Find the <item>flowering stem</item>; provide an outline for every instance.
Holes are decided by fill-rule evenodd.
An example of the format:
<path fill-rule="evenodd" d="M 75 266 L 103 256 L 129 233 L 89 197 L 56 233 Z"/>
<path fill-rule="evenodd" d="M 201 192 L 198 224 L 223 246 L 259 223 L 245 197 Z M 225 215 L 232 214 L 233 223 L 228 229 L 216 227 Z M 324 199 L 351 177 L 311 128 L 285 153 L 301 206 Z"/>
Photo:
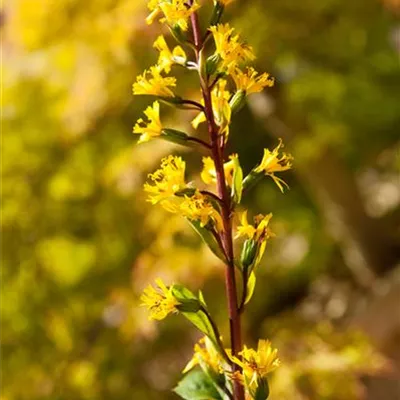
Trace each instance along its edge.
<path fill-rule="evenodd" d="M 232 355 L 237 357 L 242 348 L 241 335 L 241 326 L 240 315 L 238 311 L 238 304 L 235 273 L 232 232 L 231 209 L 231 200 L 226 185 L 225 173 L 223 166 L 223 147 L 220 142 L 218 128 L 215 122 L 214 117 L 210 90 L 207 84 L 202 77 L 200 67 L 200 79 L 205 111 L 211 143 L 212 156 L 214 161 L 216 173 L 218 195 L 221 200 L 221 214 L 224 230 L 221 234 L 221 238 L 225 253 L 227 256 L 227 265 L 225 271 L 225 283 L 228 301 L 228 307 L 230 326 L 230 337 L 231 341 Z M 200 64 L 201 53 L 203 45 L 197 13 L 195 12 L 191 14 L 191 19 L 197 64 Z M 244 389 L 240 382 L 234 379 L 233 384 L 234 400 L 244 400 Z M 241 368 L 237 364 L 230 362 L 233 372 L 241 372 Z"/>

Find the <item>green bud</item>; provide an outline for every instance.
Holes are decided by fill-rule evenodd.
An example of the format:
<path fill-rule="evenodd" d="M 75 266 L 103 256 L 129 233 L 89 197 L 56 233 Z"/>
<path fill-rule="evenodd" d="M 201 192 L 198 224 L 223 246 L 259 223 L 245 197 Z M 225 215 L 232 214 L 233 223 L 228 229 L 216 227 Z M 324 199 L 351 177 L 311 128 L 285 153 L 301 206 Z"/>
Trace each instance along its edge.
<path fill-rule="evenodd" d="M 210 21 L 210 26 L 214 26 L 216 25 L 220 22 L 224 9 L 224 5 L 222 4 L 218 1 L 216 1 Z"/>
<path fill-rule="evenodd" d="M 206 65 L 206 72 L 207 76 L 210 76 L 214 74 L 214 72 L 216 72 L 218 66 L 221 60 L 220 56 L 217 54 L 215 54 L 207 58 Z"/>
<path fill-rule="evenodd" d="M 190 188 L 185 188 L 175 193 L 175 195 L 180 197 L 187 196 L 191 197 L 192 196 L 196 193 L 196 189 Z"/>
<path fill-rule="evenodd" d="M 269 386 L 267 378 L 263 378 L 262 380 L 261 378 L 257 380 L 257 388 L 254 392 L 253 397 L 254 400 L 264 400 L 268 399 L 270 391 L 269 390 Z"/>
<path fill-rule="evenodd" d="M 231 108 L 232 114 L 234 114 L 238 112 L 242 109 L 246 102 L 246 92 L 242 90 L 238 90 L 231 99 L 229 103 L 229 104 Z"/>
<path fill-rule="evenodd" d="M 177 144 L 186 145 L 188 144 L 187 141 L 189 137 L 187 134 L 181 131 L 173 129 L 169 129 L 165 128 L 167 129 L 163 129 L 161 133 L 160 138 Z"/>
<path fill-rule="evenodd" d="M 171 33 L 177 42 L 184 44 L 187 40 L 187 38 L 184 32 L 179 25 L 175 24 L 177 25 L 171 26 L 173 27 L 169 26 Z"/>
<path fill-rule="evenodd" d="M 243 172 L 239 162 L 238 156 L 234 156 L 233 160 L 234 164 L 232 189 L 231 192 L 231 197 L 233 201 L 237 204 L 241 202 L 243 187 Z"/>
<path fill-rule="evenodd" d="M 243 268 L 246 269 L 251 266 L 254 262 L 257 254 L 258 246 L 257 242 L 255 240 L 251 239 L 247 239 L 244 243 L 242 248 L 241 255 L 241 263 Z"/>
<path fill-rule="evenodd" d="M 264 177 L 264 173 L 253 172 L 255 171 L 253 170 L 244 178 L 243 183 L 243 192 L 248 190 L 254 186 Z"/>

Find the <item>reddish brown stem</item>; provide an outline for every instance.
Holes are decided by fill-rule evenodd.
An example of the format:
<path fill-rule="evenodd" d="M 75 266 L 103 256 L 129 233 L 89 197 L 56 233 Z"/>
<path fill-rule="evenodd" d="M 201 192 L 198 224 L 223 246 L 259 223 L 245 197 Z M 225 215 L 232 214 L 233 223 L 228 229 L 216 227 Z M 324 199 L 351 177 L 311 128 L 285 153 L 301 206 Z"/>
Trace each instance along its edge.
<path fill-rule="evenodd" d="M 228 304 L 228 309 L 229 317 L 232 354 L 237 357 L 242 348 L 240 314 L 238 311 L 238 304 L 234 260 L 231 215 L 231 201 L 229 193 L 226 186 L 225 174 L 223 164 L 223 146 L 220 141 L 218 128 L 215 122 L 212 105 L 211 92 L 206 82 L 200 75 L 201 88 L 204 101 L 204 111 L 206 116 L 211 144 L 211 149 L 216 171 L 217 187 L 218 195 L 221 200 L 221 215 L 224 229 L 221 235 L 221 239 L 228 262 L 225 271 L 225 282 Z M 197 13 L 195 12 L 191 14 L 191 19 L 197 62 L 200 63 L 200 55 L 203 45 Z M 237 380 L 233 380 L 234 400 L 244 400 L 244 388 Z M 233 371 L 241 372 L 240 367 L 232 362 L 232 367 Z"/>

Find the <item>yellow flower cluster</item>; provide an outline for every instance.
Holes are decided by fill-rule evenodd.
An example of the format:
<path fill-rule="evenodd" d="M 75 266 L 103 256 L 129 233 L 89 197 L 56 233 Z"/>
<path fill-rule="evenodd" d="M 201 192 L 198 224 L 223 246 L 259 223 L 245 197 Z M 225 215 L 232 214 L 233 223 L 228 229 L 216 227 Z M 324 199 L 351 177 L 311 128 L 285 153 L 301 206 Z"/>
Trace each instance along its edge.
<path fill-rule="evenodd" d="M 237 90 L 242 90 L 248 94 L 260 92 L 266 87 L 272 87 L 274 84 L 274 80 L 268 73 L 264 73 L 259 76 L 258 73 L 255 69 L 251 67 L 247 67 L 246 72 L 242 71 L 238 68 L 233 69 L 231 73 L 232 78 L 235 83 Z"/>
<path fill-rule="evenodd" d="M 207 336 L 205 336 L 199 340 L 199 342 L 195 344 L 194 349 L 194 353 L 192 358 L 183 370 L 183 374 L 189 371 L 198 365 L 205 369 L 210 369 L 218 374 L 226 368 L 226 363 L 221 355 Z"/>
<path fill-rule="evenodd" d="M 150 285 L 146 288 L 141 296 L 141 305 L 147 307 L 150 313 L 149 319 L 161 320 L 170 314 L 178 312 L 177 307 L 180 304 L 174 296 L 172 292 L 172 288 L 167 288 L 161 279 L 156 279 L 157 288 Z"/>
<path fill-rule="evenodd" d="M 188 20 L 193 12 L 197 10 L 200 7 L 195 0 L 189 7 L 186 0 L 149 0 L 148 7 L 151 12 L 145 21 L 149 24 L 151 24 L 157 16 L 161 13 L 165 16 L 160 19 L 160 22 L 164 23 L 165 22 L 169 25 L 173 27 L 176 25 L 185 32 L 188 27 Z"/>
<path fill-rule="evenodd" d="M 211 157 L 203 157 L 202 162 L 203 160 L 203 168 L 201 173 L 201 177 L 204 183 L 209 184 L 216 183 L 216 173 L 214 161 Z M 235 160 L 237 160 L 238 156 L 237 154 L 234 154 L 230 156 L 229 155 L 230 161 L 224 163 L 224 170 L 225 174 L 226 182 L 228 186 L 232 186 L 233 173 Z"/>
<path fill-rule="evenodd" d="M 176 212 L 176 202 L 174 202 L 174 197 L 177 192 L 182 190 L 187 187 L 185 180 L 185 162 L 179 157 L 170 155 L 167 157 L 162 159 L 160 168 L 152 174 L 148 175 L 153 184 L 146 183 L 144 186 L 144 190 L 149 193 L 149 201 L 153 204 L 159 203 L 166 209 L 171 212 Z"/>
<path fill-rule="evenodd" d="M 269 340 L 259 340 L 257 350 L 251 349 L 244 345 L 243 350 L 238 354 L 241 357 L 231 356 L 232 361 L 238 365 L 243 369 L 243 376 L 246 387 L 253 388 L 257 385 L 257 379 L 264 378 L 271 372 L 275 370 L 280 365 L 280 361 L 277 355 L 277 349 L 273 349 Z"/>
<path fill-rule="evenodd" d="M 215 55 L 222 59 L 221 68 L 229 73 L 231 73 L 240 63 L 244 63 L 255 59 L 255 56 L 253 52 L 252 47 L 240 41 L 239 35 L 233 33 L 234 29 L 229 26 L 229 24 L 219 24 L 210 28 L 212 34 L 215 42 L 216 50 Z"/>
<path fill-rule="evenodd" d="M 216 227 L 218 231 L 222 230 L 223 223 L 220 215 L 207 196 L 196 190 L 190 195 L 185 195 L 185 189 L 190 189 L 185 182 L 185 163 L 182 158 L 170 155 L 162 160 L 160 169 L 149 175 L 152 184 L 146 183 L 144 186 L 145 191 L 149 193 L 149 201 L 153 204 L 160 203 L 163 208 L 170 212 L 177 213 L 177 212 L 191 220 L 200 222 L 201 226 L 205 226 L 210 222 Z M 183 193 L 177 196 L 178 191 Z"/>
<path fill-rule="evenodd" d="M 162 69 L 158 66 L 152 66 L 149 70 L 145 70 L 143 74 L 138 76 L 136 83 L 133 84 L 133 94 L 138 95 L 152 95 L 162 97 L 174 97 L 174 93 L 172 91 L 169 87 L 176 87 L 176 77 L 163 77 L 161 74 Z"/>
<path fill-rule="evenodd" d="M 288 170 L 292 167 L 292 162 L 293 158 L 290 154 L 283 153 L 279 156 L 279 152 L 283 144 L 281 140 L 279 144 L 272 152 L 268 149 L 264 149 L 264 154 L 261 163 L 253 170 L 258 173 L 264 172 L 266 176 L 267 175 L 271 177 L 282 192 L 283 192 L 283 185 L 287 187 L 289 186 L 280 178 L 274 175 L 276 172 L 280 172 Z"/>

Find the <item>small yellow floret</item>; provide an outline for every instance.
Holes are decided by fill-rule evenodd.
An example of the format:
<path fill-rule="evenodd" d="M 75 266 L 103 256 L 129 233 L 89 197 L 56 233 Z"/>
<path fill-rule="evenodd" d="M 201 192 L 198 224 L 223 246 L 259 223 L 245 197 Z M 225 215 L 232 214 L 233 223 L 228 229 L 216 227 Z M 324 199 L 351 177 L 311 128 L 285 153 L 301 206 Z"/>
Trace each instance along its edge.
<path fill-rule="evenodd" d="M 204 183 L 211 184 L 216 182 L 216 173 L 214 161 L 211 157 L 203 157 L 202 162 L 203 160 L 203 169 L 201 173 L 201 177 Z M 230 157 L 229 155 L 230 161 L 224 163 L 224 170 L 226 179 L 226 183 L 230 186 L 232 186 L 233 173 L 235 160 L 238 156 L 237 154 L 232 154 Z"/>
<path fill-rule="evenodd" d="M 164 17 L 160 19 L 160 22 L 167 22 L 168 25 L 173 26 L 177 25 L 184 31 L 186 31 L 188 27 L 188 22 L 187 22 L 190 17 L 190 15 L 200 7 L 195 0 L 190 7 L 187 4 L 186 0 L 149 0 L 148 7 L 151 11 L 150 15 L 146 18 L 146 22 L 150 25 L 161 11 L 164 15 Z"/>
<path fill-rule="evenodd" d="M 255 56 L 253 52 L 252 47 L 240 41 L 239 35 L 233 33 L 235 28 L 231 28 L 228 24 L 219 24 L 210 28 L 210 30 L 214 38 L 216 49 L 215 54 L 221 58 L 221 68 L 229 73 L 239 64 L 245 62 L 250 61 L 255 59 Z"/>
<path fill-rule="evenodd" d="M 272 87 L 274 84 L 274 79 L 267 73 L 263 73 L 262 75 L 258 75 L 258 73 L 255 69 L 251 67 L 247 67 L 246 72 L 241 71 L 238 67 L 232 70 L 231 76 L 235 83 L 237 90 L 242 90 L 246 92 L 246 94 L 256 93 L 262 91 L 264 87 Z"/>
<path fill-rule="evenodd" d="M 186 188 L 185 177 L 185 163 L 182 158 L 171 155 L 162 159 L 160 169 L 149 175 L 149 177 L 153 184 L 146 183 L 144 186 L 144 190 L 149 194 L 149 201 L 153 204 L 159 203 L 166 209 L 171 212 L 176 212 L 177 208 L 176 199 L 174 199 L 175 193 L 185 188 Z"/>
<path fill-rule="evenodd" d="M 199 221 L 201 226 L 206 226 L 209 222 L 213 223 L 218 231 L 223 231 L 223 224 L 221 216 L 218 212 L 213 206 L 209 200 L 207 196 L 197 191 L 193 196 L 185 196 L 179 207 L 179 212 L 184 216 L 191 220 L 195 221 Z"/>
<path fill-rule="evenodd" d="M 161 279 L 156 279 L 157 289 L 150 285 L 144 290 L 141 296 L 141 305 L 147 307 L 150 313 L 149 319 L 161 320 L 170 314 L 178 312 L 177 307 L 180 303 L 174 296 L 172 292 L 172 288 L 167 288 Z"/>
<path fill-rule="evenodd" d="M 257 383 L 257 379 L 266 377 L 271 372 L 275 370 L 280 365 L 280 361 L 277 356 L 277 349 L 273 349 L 271 346 L 271 342 L 267 340 L 259 340 L 257 351 L 246 346 L 243 349 L 239 354 L 240 358 L 231 355 L 231 360 L 242 368 L 245 381 L 249 387 L 254 387 Z"/>
<path fill-rule="evenodd" d="M 259 166 L 254 169 L 255 172 L 263 172 L 271 177 L 282 192 L 283 192 L 283 185 L 289 187 L 282 179 L 275 176 L 275 172 L 280 172 L 288 170 L 292 167 L 292 162 L 293 158 L 290 154 L 282 153 L 280 157 L 279 154 L 280 148 L 284 146 L 281 139 L 279 144 L 272 152 L 268 149 L 264 149 L 264 153 L 263 158 Z"/>
<path fill-rule="evenodd" d="M 171 69 L 171 65 L 176 64 L 183 65 L 186 61 L 186 54 L 183 49 L 179 46 L 175 47 L 172 52 L 170 50 L 162 34 L 156 40 L 153 45 L 160 53 L 157 65 L 160 69 L 166 71 L 164 72 L 169 73 Z"/>
<path fill-rule="evenodd" d="M 221 373 L 226 364 L 226 363 L 209 338 L 205 336 L 199 340 L 199 342 L 195 344 L 194 349 L 194 354 L 192 358 L 186 366 L 183 371 L 184 374 L 192 369 L 197 365 L 200 365 L 208 368 L 217 373 Z"/>
<path fill-rule="evenodd" d="M 165 77 L 161 76 L 161 71 L 159 67 L 154 66 L 147 70 L 141 75 L 137 76 L 137 82 L 133 84 L 133 95 L 153 95 L 163 97 L 174 97 L 174 94 L 169 87 L 176 87 L 176 78 L 172 77 Z"/>
<path fill-rule="evenodd" d="M 133 129 L 133 133 L 141 135 L 138 142 L 139 143 L 147 142 L 152 138 L 160 136 L 162 130 L 162 126 L 160 120 L 159 114 L 160 108 L 159 104 L 156 100 L 152 106 L 147 107 L 144 113 L 148 119 L 148 122 L 146 122 L 141 118 L 138 120 Z"/>

